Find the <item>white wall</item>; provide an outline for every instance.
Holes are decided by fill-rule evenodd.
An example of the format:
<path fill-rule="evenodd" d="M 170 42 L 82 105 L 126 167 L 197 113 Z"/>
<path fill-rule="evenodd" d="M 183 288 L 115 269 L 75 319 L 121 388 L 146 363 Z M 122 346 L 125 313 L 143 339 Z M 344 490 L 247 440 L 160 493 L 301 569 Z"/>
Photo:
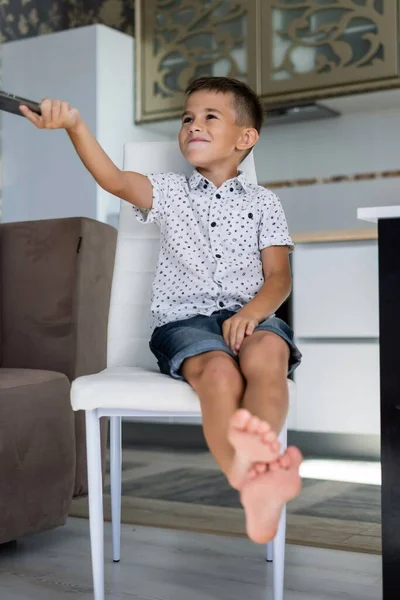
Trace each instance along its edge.
<path fill-rule="evenodd" d="M 325 119 L 290 125 L 274 126 L 268 127 L 268 119 L 258 146 L 258 165 L 262 170 L 263 176 L 270 180 L 296 179 L 320 176 L 328 176 L 333 173 L 342 174 L 389 169 L 399 169 L 400 141 L 398 133 L 400 125 L 400 109 L 384 109 L 368 105 L 366 112 L 354 112 L 349 110 L 348 106 L 339 101 L 328 103 L 346 111 L 341 116 L 331 119 Z M 263 156 L 269 160 L 263 163 Z"/>
<path fill-rule="evenodd" d="M 386 102 L 387 108 L 382 108 L 382 94 L 372 94 L 367 102 L 364 97 L 338 99 L 328 103 L 343 113 L 340 117 L 290 125 L 264 127 L 255 154 L 256 166 L 260 181 L 279 181 L 326 177 L 378 171 L 399 170 L 400 144 L 400 90 L 385 93 L 390 95 L 390 102 Z M 290 228 L 294 232 L 304 232 L 316 230 L 351 228 L 365 228 L 366 224 L 356 220 L 356 208 L 362 206 L 391 205 L 400 203 L 400 178 L 380 178 L 375 180 L 289 187 L 276 190 L 284 206 Z"/>
<path fill-rule="evenodd" d="M 173 139 L 174 131 L 160 131 L 156 124 L 136 125 L 134 121 L 135 112 L 134 107 L 136 87 L 135 70 L 134 39 L 105 26 L 96 26 L 97 41 L 96 48 L 96 69 L 97 139 L 106 152 L 118 166 L 122 169 L 123 147 L 126 141 L 153 141 Z M 98 189 L 99 197 L 98 216 L 100 220 L 113 222 L 112 214 L 115 218 L 119 211 L 120 201 L 100 188 Z"/>
<path fill-rule="evenodd" d="M 3 221 L 14 221 L 75 215 L 92 216 L 96 214 L 96 193 L 94 181 L 83 168 L 64 131 L 39 131 L 23 118 L 4 113 L 2 139 L 4 185 L 3 192 Z M 85 28 L 12 42 L 3 45 L 2 69 L 2 87 L 9 92 L 38 101 L 45 96 L 65 99 L 78 106 L 91 129 L 96 130 L 96 78 L 95 61 L 96 33 L 94 28 Z"/>
<path fill-rule="evenodd" d="M 96 137 L 115 163 L 121 168 L 123 145 L 126 141 L 138 139 L 145 140 L 171 139 L 172 131 L 164 132 L 154 125 L 138 126 L 134 125 L 134 40 L 129 36 L 102 25 L 95 25 L 8 43 L 3 45 L 2 78 L 2 89 L 37 101 L 45 97 L 65 99 L 78 108 Z M 116 216 L 119 211 L 119 200 L 99 188 L 80 162 L 65 131 L 39 131 L 23 118 L 4 113 L 3 118 L 3 221 L 13 221 L 74 216 L 86 216 L 116 224 Z"/>

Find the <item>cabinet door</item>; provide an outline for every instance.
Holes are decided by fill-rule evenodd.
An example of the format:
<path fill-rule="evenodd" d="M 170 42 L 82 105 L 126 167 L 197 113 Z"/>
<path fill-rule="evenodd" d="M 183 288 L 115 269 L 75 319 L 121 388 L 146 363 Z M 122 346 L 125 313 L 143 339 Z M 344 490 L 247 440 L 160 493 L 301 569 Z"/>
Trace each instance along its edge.
<path fill-rule="evenodd" d="M 259 32 L 258 8 L 261 0 L 164 0 L 139 0 L 136 4 L 137 103 L 137 121 L 147 121 L 180 116 L 184 103 L 184 90 L 190 81 L 200 76 L 230 76 L 247 82 L 257 91 L 257 63 Z"/>
<path fill-rule="evenodd" d="M 336 342 L 299 342 L 299 347 L 303 354 L 302 364 L 295 370 L 295 380 L 297 388 L 296 409 L 296 430 L 352 434 L 380 434 L 379 354 L 379 342 L 348 343 Z"/>
<path fill-rule="evenodd" d="M 292 256 L 293 272 L 293 324 L 296 336 L 300 338 L 377 338 L 379 334 L 378 275 L 378 250 L 376 241 L 299 244 Z"/>
<path fill-rule="evenodd" d="M 352 87 L 352 91 L 389 86 L 389 81 L 398 78 L 398 47 L 397 20 L 398 2 L 385 0 L 363 1 L 333 0 L 329 2 L 314 0 L 295 2 L 288 0 L 272 0 L 261 3 L 261 19 L 263 35 L 261 40 L 262 96 L 271 103 L 292 100 L 304 100 L 346 92 L 346 88 Z"/>

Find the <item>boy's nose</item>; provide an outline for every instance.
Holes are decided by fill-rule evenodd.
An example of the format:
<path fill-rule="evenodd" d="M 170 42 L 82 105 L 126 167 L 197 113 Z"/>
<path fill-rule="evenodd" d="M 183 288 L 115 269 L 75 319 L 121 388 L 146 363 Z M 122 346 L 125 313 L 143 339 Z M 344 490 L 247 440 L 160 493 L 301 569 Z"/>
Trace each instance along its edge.
<path fill-rule="evenodd" d="M 192 122 L 190 129 L 191 132 L 201 131 L 202 129 L 202 127 L 200 123 L 196 122 Z"/>

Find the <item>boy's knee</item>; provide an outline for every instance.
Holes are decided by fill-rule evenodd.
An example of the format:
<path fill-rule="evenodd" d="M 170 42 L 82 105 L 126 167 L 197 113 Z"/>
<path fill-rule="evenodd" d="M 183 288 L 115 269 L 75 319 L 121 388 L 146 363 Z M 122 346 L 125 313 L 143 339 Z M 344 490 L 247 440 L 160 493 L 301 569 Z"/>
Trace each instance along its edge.
<path fill-rule="evenodd" d="M 183 364 L 182 371 L 184 377 L 194 388 L 206 385 L 215 387 L 227 384 L 237 385 L 242 382 L 242 378 L 235 360 L 229 355 L 221 351 L 212 351 L 193 357 L 186 359 Z"/>
<path fill-rule="evenodd" d="M 245 339 L 239 354 L 240 367 L 244 376 L 250 376 L 260 371 L 264 372 L 280 370 L 281 365 L 287 368 L 289 356 L 289 348 L 286 342 L 279 336 L 273 332 L 263 331 L 254 334 Z"/>

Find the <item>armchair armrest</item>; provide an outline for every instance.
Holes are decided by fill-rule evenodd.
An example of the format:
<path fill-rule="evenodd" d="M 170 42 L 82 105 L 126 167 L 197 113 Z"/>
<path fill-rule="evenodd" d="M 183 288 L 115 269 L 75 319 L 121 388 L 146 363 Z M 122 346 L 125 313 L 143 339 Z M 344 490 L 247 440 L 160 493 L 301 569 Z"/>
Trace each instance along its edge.
<path fill-rule="evenodd" d="M 113 227 L 91 219 L 78 217 L 70 218 L 0 224 L 1 297 L 1 322 L 2 366 L 51 370 L 64 373 L 71 381 L 79 376 L 97 372 L 105 368 L 108 314 L 117 232 Z"/>

